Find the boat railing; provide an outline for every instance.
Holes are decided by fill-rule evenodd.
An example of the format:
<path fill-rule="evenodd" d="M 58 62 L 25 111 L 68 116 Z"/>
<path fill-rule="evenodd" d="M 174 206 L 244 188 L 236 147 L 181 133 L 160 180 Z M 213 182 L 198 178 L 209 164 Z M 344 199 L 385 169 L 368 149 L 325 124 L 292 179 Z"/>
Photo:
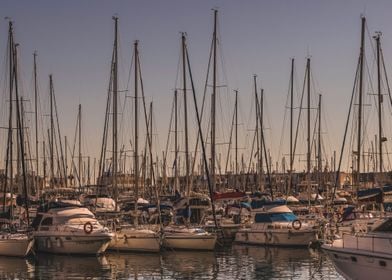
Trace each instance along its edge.
<path fill-rule="evenodd" d="M 372 235 L 360 233 L 353 235 L 344 232 L 342 240 L 342 247 L 348 249 L 364 250 L 375 253 L 375 252 L 382 253 L 390 253 L 392 250 L 392 238 L 385 236 Z"/>

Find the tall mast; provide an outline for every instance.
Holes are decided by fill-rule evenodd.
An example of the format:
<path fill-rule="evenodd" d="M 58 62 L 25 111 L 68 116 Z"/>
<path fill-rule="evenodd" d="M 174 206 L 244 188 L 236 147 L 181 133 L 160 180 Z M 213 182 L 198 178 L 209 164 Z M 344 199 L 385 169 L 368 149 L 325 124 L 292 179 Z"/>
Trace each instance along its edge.
<path fill-rule="evenodd" d="M 153 104 L 154 103 L 150 102 L 150 117 L 149 115 L 150 123 L 150 128 L 149 139 L 148 140 L 151 145 L 149 145 L 150 155 L 150 173 L 151 193 L 152 191 L 153 183 L 155 186 L 155 181 L 152 180 L 154 179 L 153 172 L 154 174 L 153 166 L 152 147 L 152 142 L 153 124 Z M 158 200 L 158 197 L 157 198 Z"/>
<path fill-rule="evenodd" d="M 366 18 L 362 16 L 361 23 L 361 37 L 360 56 L 359 61 L 360 59 L 359 91 L 358 114 L 358 118 L 357 151 L 357 168 L 356 185 L 357 189 L 359 187 L 360 177 L 361 155 L 361 146 L 362 126 L 362 122 L 363 92 L 363 88 L 364 56 L 365 48 L 364 50 L 365 44 L 364 38 L 365 36 L 365 28 Z"/>
<path fill-rule="evenodd" d="M 177 90 L 175 90 L 174 95 L 174 99 L 175 121 L 174 119 L 175 125 L 174 131 L 175 135 L 174 137 L 175 145 L 175 152 L 174 150 L 175 155 L 174 164 L 175 162 L 174 169 L 174 187 L 176 191 L 179 191 L 178 180 L 178 132 L 177 134 L 178 128 L 178 118 L 177 120 L 178 114 L 177 94 Z"/>
<path fill-rule="evenodd" d="M 11 21 L 9 21 L 9 61 L 9 118 L 8 137 L 7 152 L 6 169 L 9 168 L 10 188 L 11 197 L 13 197 L 13 139 L 13 128 L 12 130 L 13 120 L 12 118 L 13 114 L 13 94 L 12 96 L 13 90 L 13 64 L 14 60 L 13 53 L 14 44 L 13 39 L 13 25 Z M 3 212 L 5 212 L 6 201 L 7 183 L 6 179 L 5 184 L 3 206 Z M 13 207 L 11 207 L 11 214 L 13 214 Z"/>
<path fill-rule="evenodd" d="M 261 139 L 261 134 L 259 134 L 259 118 L 260 111 L 259 100 L 257 92 L 257 76 L 255 75 L 253 76 L 254 80 L 254 85 L 255 101 L 256 125 L 255 131 L 257 147 L 257 162 L 259 169 L 258 167 L 257 174 L 258 174 L 257 179 L 257 188 L 260 187 L 261 182 L 260 177 L 260 165 L 261 159 L 262 147 L 260 147 L 260 142 L 261 144 L 260 137 Z"/>
<path fill-rule="evenodd" d="M 23 127 L 21 117 L 21 110 L 19 104 L 18 78 L 17 75 L 18 72 L 17 67 L 17 46 L 20 44 L 13 44 L 13 75 L 15 86 L 16 113 L 17 115 L 17 125 L 19 129 L 18 134 L 19 138 L 20 152 L 20 156 L 22 172 L 23 186 L 23 191 L 26 214 L 26 220 L 29 225 L 29 203 L 27 187 L 25 155 L 24 142 Z"/>
<path fill-rule="evenodd" d="M 78 167 L 79 181 L 79 185 L 82 185 L 82 147 L 81 142 L 82 124 L 82 119 L 81 104 L 79 104 L 78 109 L 78 128 L 79 132 L 78 139 L 78 150 L 79 154 L 78 161 Z"/>
<path fill-rule="evenodd" d="M 139 169 L 138 154 L 138 43 L 137 39 L 134 43 L 134 56 L 135 60 L 134 63 L 135 77 L 134 75 L 135 80 L 134 84 L 135 96 L 135 121 L 134 126 L 135 124 L 134 141 L 134 170 L 135 186 L 134 184 L 135 190 L 135 197 L 136 201 L 135 206 L 135 210 L 137 210 L 137 205 L 139 186 L 139 178 L 138 173 Z"/>
<path fill-rule="evenodd" d="M 52 75 L 49 75 L 50 85 L 50 172 L 51 180 L 55 177 L 54 170 L 54 127 L 53 108 L 53 84 Z"/>
<path fill-rule="evenodd" d="M 263 182 L 262 183 L 263 169 L 263 154 L 262 150 L 265 144 L 264 142 L 264 138 L 262 137 L 260 137 L 260 153 L 259 172 L 259 178 L 260 190 L 262 190 L 262 186 Z M 259 112 L 260 124 L 260 136 L 263 135 L 263 119 L 264 95 L 264 91 L 265 90 L 261 89 L 260 98 L 260 108 Z M 268 162 L 268 161 L 266 157 L 265 161 Z"/>
<path fill-rule="evenodd" d="M 216 59 L 217 51 L 217 10 L 214 10 L 214 20 L 213 43 L 213 89 L 211 101 L 211 171 L 210 169 L 211 175 L 211 179 L 212 187 L 213 191 L 216 191 L 215 167 L 215 162 L 216 152 L 215 148 L 216 136 L 215 131 L 216 133 L 216 110 L 215 112 L 216 106 L 216 98 L 217 76 L 217 63 Z"/>
<path fill-rule="evenodd" d="M 306 68 L 307 74 L 307 166 L 308 180 L 310 179 L 310 175 L 311 167 L 310 162 L 311 164 L 311 145 L 310 120 L 310 58 L 307 58 L 307 64 Z"/>
<path fill-rule="evenodd" d="M 187 106 L 187 98 L 186 77 L 186 40 L 185 33 L 182 33 L 182 52 L 183 80 L 183 84 L 184 106 L 184 118 L 185 140 L 185 152 L 186 174 L 186 185 L 187 197 L 189 197 L 190 187 L 190 181 L 189 183 L 190 173 L 189 152 L 188 131 L 188 127 Z"/>
<path fill-rule="evenodd" d="M 238 90 L 235 90 L 235 178 L 239 177 L 238 176 Z M 237 184 L 237 179 L 236 182 Z"/>
<path fill-rule="evenodd" d="M 320 188 L 321 183 L 322 165 L 322 158 L 321 139 L 321 113 L 322 108 L 321 106 L 322 96 L 323 95 L 319 94 L 318 114 L 318 149 L 317 153 L 318 165 L 317 163 L 318 171 L 318 184 Z"/>
<path fill-rule="evenodd" d="M 39 151 L 38 130 L 38 95 L 37 74 L 37 65 L 36 60 L 37 54 L 36 50 L 33 54 L 34 62 L 34 103 L 35 111 L 34 109 L 35 117 L 35 142 L 36 162 L 36 168 L 35 185 L 37 193 L 38 197 L 39 195 L 39 176 L 38 178 L 39 172 Z"/>
<path fill-rule="evenodd" d="M 112 182 L 114 190 L 115 206 L 116 211 L 118 211 L 118 198 L 117 175 L 117 157 L 118 153 L 117 152 L 118 148 L 117 137 L 118 130 L 117 123 L 118 111 L 117 113 L 118 93 L 118 75 L 117 77 L 118 71 L 118 17 L 114 16 L 113 19 L 115 22 L 115 31 L 114 46 L 113 81 L 113 128 L 112 126 L 113 133 L 112 138 L 113 136 L 112 146 L 113 144 L 113 148 L 112 159 L 113 157 L 112 166 L 112 178 L 113 182 Z"/>
<path fill-rule="evenodd" d="M 307 58 L 307 67 L 306 65 L 307 73 L 307 179 L 308 197 L 309 205 L 310 207 L 311 191 L 311 187 L 310 183 L 311 175 L 310 177 L 311 167 L 311 147 L 310 122 L 310 58 Z"/>
<path fill-rule="evenodd" d="M 291 63 L 291 68 L 290 89 L 290 152 L 289 156 L 290 160 L 289 183 L 289 187 L 287 193 L 291 192 L 292 186 L 292 180 L 293 164 L 294 160 L 293 149 L 293 120 L 294 122 L 293 113 L 294 109 L 293 105 L 294 87 L 294 58 L 292 58 Z"/>
<path fill-rule="evenodd" d="M 382 130 L 382 102 L 383 102 L 381 90 L 381 71 L 380 52 L 381 46 L 380 41 L 381 33 L 379 32 L 378 31 L 374 37 L 376 41 L 377 53 L 377 75 L 378 97 L 378 129 L 379 139 L 378 137 L 379 143 L 379 172 L 382 173 L 383 171 L 383 149 L 382 145 L 383 141 Z"/>

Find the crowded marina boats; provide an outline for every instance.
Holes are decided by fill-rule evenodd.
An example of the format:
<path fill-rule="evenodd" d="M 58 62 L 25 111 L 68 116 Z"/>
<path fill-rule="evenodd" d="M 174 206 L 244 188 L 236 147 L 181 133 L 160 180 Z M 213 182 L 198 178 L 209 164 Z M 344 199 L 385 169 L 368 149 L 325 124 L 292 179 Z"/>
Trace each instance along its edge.
<path fill-rule="evenodd" d="M 270 128 L 277 123 L 267 124 L 267 99 L 259 77 L 255 74 L 251 76 L 249 105 L 246 109 L 247 121 L 238 120 L 240 96 L 237 89 L 234 96 L 222 95 L 219 78 L 223 74 L 222 50 L 218 20 L 218 10 L 214 8 L 212 34 L 203 96 L 195 84 L 188 34 L 182 31 L 177 39 L 179 54 L 171 109 L 161 116 L 170 119 L 163 151 L 159 139 L 153 102 L 149 103 L 145 85 L 149 83 L 142 75 L 142 44 L 137 40 L 133 41 L 131 61 L 122 58 L 119 36 L 120 17 L 113 15 L 113 37 L 105 43 L 113 49 L 105 55 L 110 58 L 105 110 L 96 110 L 88 117 L 101 118 L 100 125 L 102 132 L 90 136 L 82 118 L 82 105 L 78 103 L 75 132 L 72 145 L 62 129 L 61 102 L 56 101 L 54 75 L 49 75 L 47 97 L 38 100 L 37 52 L 33 53 L 33 102 L 22 96 L 19 44 L 15 40 L 14 22 L 9 19 L 5 77 L 0 82 L 5 90 L 3 95 L 1 137 L 3 163 L 0 169 L 0 256 L 25 258 L 38 254 L 99 256 L 103 259 L 106 254 L 151 254 L 156 261 L 169 252 L 187 255 L 184 251 L 211 256 L 215 251 L 228 249 L 249 255 L 251 245 L 267 254 L 275 254 L 279 247 L 298 247 L 309 248 L 327 256 L 339 273 L 346 279 L 390 279 L 392 263 L 392 172 L 387 162 L 387 129 L 383 128 L 382 103 L 389 90 L 382 93 L 381 84 L 389 85 L 381 45 L 381 33 L 374 33 L 371 45 L 366 45 L 366 18 L 362 15 L 360 49 L 352 94 L 346 122 L 339 120 L 339 124 L 346 124 L 343 140 L 338 143 L 340 154 L 325 148 L 327 126 L 324 119 L 324 102 L 314 82 L 313 56 L 308 55 L 304 61 L 303 89 L 295 103 L 295 60 L 291 58 L 289 85 L 286 105 L 289 127 L 285 123 L 278 155 L 274 154 Z M 377 128 L 374 132 L 362 112 L 368 80 L 364 79 L 366 61 L 365 48 L 375 50 L 377 89 L 375 106 Z M 97 140 L 99 147 L 93 152 L 81 143 L 89 136 Z M 27 113 L 24 103 L 34 104 L 34 119 Z M 369 144 L 364 128 L 370 129 L 376 136 Z M 130 69 L 126 76 L 121 72 L 123 68 Z M 242 128 L 243 144 L 238 138 Z M 225 107 L 219 98 L 225 96 Z M 45 103 L 45 108 L 39 108 L 40 102 Z"/>

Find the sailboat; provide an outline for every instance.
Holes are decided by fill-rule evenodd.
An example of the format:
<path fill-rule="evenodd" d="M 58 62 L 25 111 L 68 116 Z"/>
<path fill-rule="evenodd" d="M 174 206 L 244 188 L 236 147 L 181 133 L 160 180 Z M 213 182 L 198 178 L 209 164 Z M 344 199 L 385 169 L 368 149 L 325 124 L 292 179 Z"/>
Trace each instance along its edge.
<path fill-rule="evenodd" d="M 9 56 L 10 82 L 9 86 L 10 102 L 8 138 L 7 155 L 7 174 L 9 171 L 9 188 L 11 191 L 11 201 L 8 212 L 8 217 L 0 222 L 0 255 L 8 256 L 23 257 L 29 254 L 34 244 L 34 240 L 30 232 L 22 228 L 22 225 L 18 225 L 14 220 L 13 187 L 14 189 L 13 168 L 12 162 L 13 160 L 13 131 L 13 104 L 12 100 L 16 100 L 16 110 L 17 134 L 19 147 L 21 156 L 20 160 L 21 174 L 23 178 L 23 195 L 25 199 L 24 205 L 26 214 L 25 219 L 27 224 L 29 223 L 28 202 L 27 190 L 26 169 L 24 158 L 24 143 L 23 127 L 21 124 L 21 114 L 18 88 L 17 49 L 17 45 L 14 41 L 13 32 L 13 25 L 11 21 L 9 23 Z M 3 210 L 5 210 L 5 196 L 7 189 L 7 184 L 8 180 L 6 178 L 4 193 L 4 203 Z"/>
<path fill-rule="evenodd" d="M 139 170 L 138 163 L 138 86 L 140 69 L 139 64 L 138 41 L 135 41 L 134 46 L 135 96 L 135 143 L 134 168 L 134 187 L 135 199 L 134 224 L 124 224 L 115 225 L 114 232 L 115 235 L 110 244 L 108 249 L 119 251 L 155 252 L 160 252 L 161 241 L 160 234 L 148 228 L 143 228 L 143 226 L 138 224 L 138 190 L 139 178 L 138 174 Z M 114 17 L 115 25 L 115 36 L 113 62 L 113 129 L 113 147 L 113 175 L 115 192 L 116 208 L 118 208 L 117 202 L 118 194 L 116 178 L 117 174 L 117 71 L 118 63 L 117 46 L 118 42 L 117 38 L 118 26 L 118 17 Z"/>
<path fill-rule="evenodd" d="M 204 230 L 203 228 L 191 225 L 190 220 L 192 213 L 191 194 L 195 195 L 190 189 L 190 170 L 188 140 L 187 106 L 187 86 L 186 88 L 187 74 L 186 70 L 189 66 L 189 73 L 191 78 L 185 33 L 182 33 L 181 37 L 183 85 L 184 103 L 184 117 L 185 138 L 186 184 L 186 194 L 185 201 L 182 205 L 182 209 L 184 220 L 183 225 L 174 224 L 166 226 L 163 230 L 163 245 L 165 248 L 185 250 L 214 250 L 217 240 L 217 236 Z M 175 157 L 176 171 L 178 163 L 177 156 L 177 144 L 175 150 L 176 159 Z M 176 175 L 175 182 L 177 182 L 178 172 L 175 172 Z M 215 12 L 215 24 L 216 22 L 216 10 Z M 176 94 L 175 99 L 177 101 L 177 92 Z M 176 211 L 180 211 L 179 207 Z M 216 33 L 214 31 L 214 38 Z M 192 89 L 193 87 L 193 80 L 192 82 Z M 175 109 L 177 113 L 177 107 Z M 199 200 L 202 197 L 198 197 Z"/>

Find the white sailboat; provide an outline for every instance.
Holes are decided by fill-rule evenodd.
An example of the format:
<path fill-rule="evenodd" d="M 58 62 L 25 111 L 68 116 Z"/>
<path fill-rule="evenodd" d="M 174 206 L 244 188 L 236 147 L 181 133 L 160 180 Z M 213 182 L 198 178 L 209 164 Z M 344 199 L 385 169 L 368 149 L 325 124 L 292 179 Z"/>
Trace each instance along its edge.
<path fill-rule="evenodd" d="M 159 233 L 149 229 L 145 229 L 138 227 L 137 228 L 132 225 L 122 226 L 117 231 L 116 229 L 115 235 L 110 244 L 109 249 L 119 251 L 146 252 L 159 252 L 161 247 L 161 241 Z"/>
<path fill-rule="evenodd" d="M 115 231 L 115 235 L 109 246 L 110 250 L 125 251 L 148 252 L 159 252 L 161 243 L 160 234 L 152 230 L 144 228 L 137 223 L 139 214 L 138 207 L 138 202 L 136 199 L 135 203 L 135 215 L 134 220 L 136 221 L 134 225 L 121 225 L 120 227 L 116 227 Z M 134 187 L 135 197 L 138 198 L 139 178 L 138 174 L 139 170 L 138 155 L 138 111 L 137 107 L 139 102 L 138 97 L 138 86 L 140 69 L 139 66 L 138 41 L 135 41 L 134 46 L 134 60 L 135 82 L 135 124 L 134 169 Z M 117 34 L 118 18 L 114 16 L 115 24 L 114 61 L 113 65 L 114 69 L 114 73 L 117 73 L 118 62 L 117 47 Z M 115 182 L 114 187 L 117 188 L 116 176 L 117 176 L 117 163 L 114 156 L 113 166 L 115 171 L 113 171 L 114 181 Z M 117 93 L 117 74 L 113 78 L 113 85 L 114 93 Z M 117 147 L 117 137 L 113 137 L 114 146 Z M 114 135 L 117 135 L 117 127 L 113 127 L 115 131 Z M 116 97 L 113 97 L 114 101 L 114 106 L 117 102 Z M 117 114 L 114 112 L 113 118 L 117 119 Z M 114 155 L 116 152 L 116 147 L 114 150 Z M 117 197 L 116 199 L 116 208 L 117 206 Z M 113 123 L 117 123 L 116 119 Z"/>
<path fill-rule="evenodd" d="M 19 257 L 23 257 L 27 256 L 30 252 L 34 244 L 34 239 L 30 233 L 26 232 L 14 232 L 3 228 L 0 234 L 0 255 L 5 256 Z"/>
<path fill-rule="evenodd" d="M 10 82 L 9 91 L 9 96 L 10 100 L 9 105 L 9 120 L 6 164 L 7 164 L 5 176 L 5 189 L 7 192 L 7 184 L 11 192 L 10 196 L 11 200 L 9 206 L 8 212 L 4 211 L 6 210 L 5 203 L 3 206 L 3 210 L 7 216 L 7 219 L 0 220 L 0 255 L 7 256 L 24 257 L 29 254 L 34 243 L 34 240 L 31 235 L 27 230 L 22 230 L 20 225 L 14 222 L 14 207 L 13 190 L 14 186 L 13 153 L 13 138 L 14 120 L 16 119 L 18 129 L 17 130 L 17 137 L 19 145 L 19 150 L 20 156 L 19 160 L 20 167 L 19 171 L 22 178 L 22 182 L 23 192 L 25 200 L 26 216 L 24 219 L 27 223 L 29 222 L 28 207 L 27 185 L 26 176 L 26 168 L 24 158 L 24 138 L 21 119 L 21 111 L 19 105 L 19 100 L 17 69 L 17 45 L 14 41 L 13 32 L 13 25 L 12 21 L 9 21 L 9 53 L 9 65 L 10 69 L 9 78 Z M 16 100 L 16 111 L 15 113 L 17 117 L 13 116 L 13 104 L 12 100 Z M 4 192 L 4 203 L 6 200 L 6 192 Z"/>
<path fill-rule="evenodd" d="M 201 228 L 196 227 L 178 226 L 169 226 L 164 228 L 163 233 L 163 247 L 172 249 L 193 250 L 214 250 L 217 240 L 217 236 L 208 232 Z"/>

